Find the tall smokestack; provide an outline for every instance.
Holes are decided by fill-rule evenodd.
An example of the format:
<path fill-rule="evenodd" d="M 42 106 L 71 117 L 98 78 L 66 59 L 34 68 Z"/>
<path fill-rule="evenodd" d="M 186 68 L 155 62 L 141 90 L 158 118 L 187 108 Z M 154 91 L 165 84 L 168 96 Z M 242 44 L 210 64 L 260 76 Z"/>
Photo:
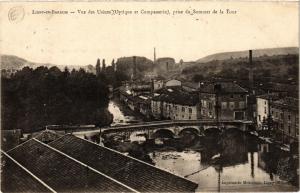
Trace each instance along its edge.
<path fill-rule="evenodd" d="M 133 56 L 133 66 L 134 64 L 133 69 L 133 79 L 136 79 L 137 71 L 137 65 L 136 60 L 136 56 Z"/>
<path fill-rule="evenodd" d="M 252 50 L 249 50 L 249 84 L 251 91 L 252 93 L 253 91 L 253 71 L 252 56 Z"/>
<path fill-rule="evenodd" d="M 154 64 L 156 61 L 156 48 L 154 46 Z"/>
<path fill-rule="evenodd" d="M 152 70 L 153 72 L 155 67 L 156 61 L 156 48 L 154 46 L 154 54 L 153 63 Z"/>
<path fill-rule="evenodd" d="M 169 64 L 170 63 L 166 62 L 166 70 L 169 71 Z"/>

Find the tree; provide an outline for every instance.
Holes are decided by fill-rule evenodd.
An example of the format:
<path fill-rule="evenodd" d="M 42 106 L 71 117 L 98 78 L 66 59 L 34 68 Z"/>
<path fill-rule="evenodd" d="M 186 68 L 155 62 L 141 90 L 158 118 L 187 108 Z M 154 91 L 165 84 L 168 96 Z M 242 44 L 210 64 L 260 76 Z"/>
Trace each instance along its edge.
<path fill-rule="evenodd" d="M 98 57 L 96 65 L 96 74 L 98 77 L 101 71 L 100 63 L 100 59 Z"/>
<path fill-rule="evenodd" d="M 105 59 L 103 59 L 102 62 L 102 72 L 105 73 L 106 68 Z"/>
<path fill-rule="evenodd" d="M 192 81 L 195 82 L 199 82 L 205 78 L 200 74 L 197 74 L 193 76 Z"/>
<path fill-rule="evenodd" d="M 73 69 L 71 74 L 67 68 L 62 72 L 56 67 L 46 68 L 48 67 L 39 67 L 34 70 L 27 67 L 16 73 L 13 77 L 9 78 L 1 77 L 2 85 L 2 110 L 1 114 L 2 124 L 2 129 L 21 129 L 25 132 L 32 132 L 42 129 L 47 125 L 76 124 L 89 124 L 106 125 L 110 124 L 112 118 L 107 109 L 109 101 L 108 94 L 109 92 L 105 81 L 91 73 L 88 73 L 81 69 L 77 71 Z"/>
<path fill-rule="evenodd" d="M 116 71 L 116 67 L 114 59 L 113 58 L 111 65 L 113 69 L 113 71 Z"/>

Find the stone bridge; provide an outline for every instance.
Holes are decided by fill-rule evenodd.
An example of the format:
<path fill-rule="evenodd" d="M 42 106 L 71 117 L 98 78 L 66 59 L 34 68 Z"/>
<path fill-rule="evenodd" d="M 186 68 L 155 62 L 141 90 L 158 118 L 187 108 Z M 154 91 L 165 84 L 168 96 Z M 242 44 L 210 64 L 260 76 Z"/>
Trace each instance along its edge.
<path fill-rule="evenodd" d="M 253 123 L 249 121 L 221 121 L 218 123 L 214 120 L 188 120 L 186 121 L 163 121 L 147 122 L 135 124 L 119 126 L 115 126 L 111 127 L 101 128 L 101 135 L 116 135 L 121 136 L 128 140 L 133 136 L 144 136 L 149 139 L 157 138 L 162 135 L 172 137 L 178 137 L 185 133 L 192 133 L 199 136 L 207 129 L 229 129 L 233 128 L 238 129 L 244 131 L 248 130 L 249 125 Z"/>

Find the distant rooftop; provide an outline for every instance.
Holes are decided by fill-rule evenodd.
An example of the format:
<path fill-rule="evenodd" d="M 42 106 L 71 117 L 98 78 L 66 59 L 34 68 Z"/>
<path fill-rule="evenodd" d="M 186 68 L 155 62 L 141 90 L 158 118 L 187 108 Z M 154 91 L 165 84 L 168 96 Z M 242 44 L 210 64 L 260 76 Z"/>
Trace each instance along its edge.
<path fill-rule="evenodd" d="M 244 88 L 237 84 L 232 82 L 218 82 L 214 83 L 209 83 L 200 88 L 200 92 L 209 93 L 216 93 L 215 87 L 216 85 L 220 85 L 220 92 L 223 93 L 247 93 L 248 91 Z"/>
<path fill-rule="evenodd" d="M 179 86 L 177 86 L 173 87 L 163 88 L 155 92 L 158 94 L 154 95 L 154 96 L 152 100 L 157 101 L 163 101 L 175 104 L 186 105 L 193 106 L 197 104 L 198 100 L 198 95 L 196 94 L 189 93 L 183 89 Z"/>
<path fill-rule="evenodd" d="M 285 97 L 285 98 L 277 100 L 272 102 L 273 106 L 277 106 L 283 108 L 285 108 L 296 111 L 299 111 L 299 99 L 291 97 Z"/>
<path fill-rule="evenodd" d="M 265 94 L 257 96 L 256 98 L 259 98 L 269 100 L 269 99 L 272 100 L 276 100 L 280 99 L 279 95 L 276 93 L 272 93 L 268 94 Z"/>
<path fill-rule="evenodd" d="M 2 150 L 6 151 L 13 148 L 18 145 L 19 145 L 20 141 L 21 136 L 22 138 L 22 133 L 21 129 L 15 129 L 13 130 L 1 130 L 1 146 Z"/>
<path fill-rule="evenodd" d="M 45 130 L 44 130 L 38 133 L 36 133 L 31 137 L 33 137 L 42 142 L 47 143 L 55 140 L 64 135 L 52 130 L 47 129 Z"/>

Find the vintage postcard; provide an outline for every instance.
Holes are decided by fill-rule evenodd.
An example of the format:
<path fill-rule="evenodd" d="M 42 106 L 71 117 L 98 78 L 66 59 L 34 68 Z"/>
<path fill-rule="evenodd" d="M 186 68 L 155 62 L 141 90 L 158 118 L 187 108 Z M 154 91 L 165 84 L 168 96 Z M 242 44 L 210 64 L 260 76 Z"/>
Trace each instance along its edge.
<path fill-rule="evenodd" d="M 299 1 L 122 1 L 76 2 L 9 2 L 0 2 L 1 119 L 1 192 L 295 192 L 299 190 Z"/>

